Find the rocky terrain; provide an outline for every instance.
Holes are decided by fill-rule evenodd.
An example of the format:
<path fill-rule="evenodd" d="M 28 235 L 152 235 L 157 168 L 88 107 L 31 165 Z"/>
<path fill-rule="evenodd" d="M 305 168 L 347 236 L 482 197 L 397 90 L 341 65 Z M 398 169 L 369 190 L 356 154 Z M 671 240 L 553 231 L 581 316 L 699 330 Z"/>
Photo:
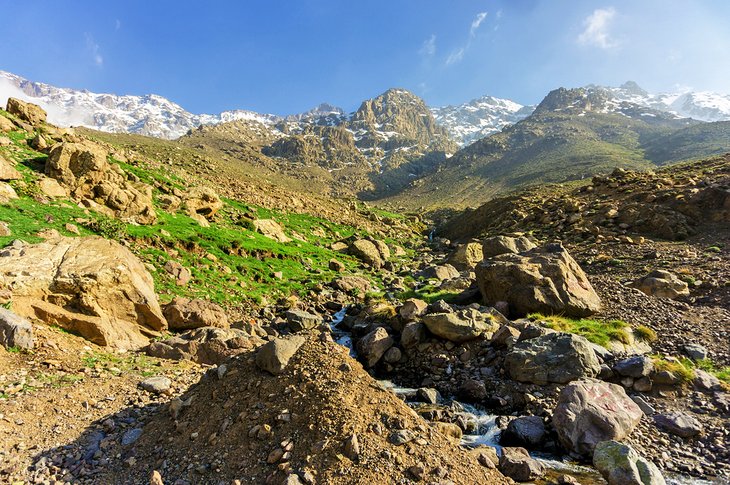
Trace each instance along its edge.
<path fill-rule="evenodd" d="M 493 199 L 477 209 L 454 213 L 404 213 L 386 211 L 315 187 L 330 170 L 361 164 L 392 172 L 411 168 L 430 153 L 444 157 L 453 146 L 421 100 L 400 89 L 364 103 L 353 118 L 325 106 L 314 115 L 320 122 L 306 126 L 299 117 L 278 122 L 276 137 L 265 122 L 242 121 L 196 130 L 178 142 L 57 128 L 40 107 L 13 99 L 0 114 L 0 479 L 9 483 L 305 483 L 503 483 L 600 484 L 724 483 L 730 480 L 730 386 L 730 265 L 730 158 L 726 155 L 649 171 L 617 170 L 560 186 L 544 185 Z M 608 100 L 597 93 L 557 91 L 532 115 L 559 126 L 567 106 L 611 125 L 600 111 Z M 527 119 L 502 134 L 517 138 L 535 126 Z M 300 168 L 315 163 L 308 176 L 278 169 L 273 160 Z M 692 123 L 667 116 L 657 120 L 653 128 Z"/>

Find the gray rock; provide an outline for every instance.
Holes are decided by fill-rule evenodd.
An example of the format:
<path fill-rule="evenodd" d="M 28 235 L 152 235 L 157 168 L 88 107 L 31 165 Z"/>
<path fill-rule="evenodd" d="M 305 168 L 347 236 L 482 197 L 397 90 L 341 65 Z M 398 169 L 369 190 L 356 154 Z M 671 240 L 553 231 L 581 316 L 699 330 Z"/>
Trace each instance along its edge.
<path fill-rule="evenodd" d="M 283 373 L 290 360 L 303 344 L 307 340 L 302 336 L 290 336 L 286 338 L 278 338 L 268 342 L 261 347 L 257 353 L 255 359 L 257 366 L 261 369 L 275 375 Z"/>
<path fill-rule="evenodd" d="M 654 369 L 652 358 L 645 356 L 634 356 L 617 362 L 614 366 L 614 371 L 620 375 L 626 377 L 640 378 L 641 377 L 648 376 Z"/>
<path fill-rule="evenodd" d="M 163 313 L 171 330 L 185 330 L 204 327 L 230 328 L 228 318 L 223 309 L 215 303 L 206 300 L 177 297 L 164 307 Z"/>
<path fill-rule="evenodd" d="M 701 423 L 695 418 L 687 413 L 679 412 L 673 412 L 671 413 L 658 414 L 654 416 L 655 424 L 660 428 L 672 434 L 685 438 L 690 438 L 696 436 L 702 432 L 703 428 Z"/>
<path fill-rule="evenodd" d="M 639 422 L 643 414 L 641 410 L 626 394 L 621 386 L 593 379 L 583 379 L 566 386 L 559 395 L 558 402 L 553 414 L 552 422 L 562 445 L 576 455 L 591 456 L 598 442 L 615 439 L 619 440 L 629 435 Z"/>
<path fill-rule="evenodd" d="M 414 440 L 417 437 L 413 431 L 406 429 L 400 429 L 390 434 L 388 439 L 390 443 L 399 446 L 407 443 Z"/>
<path fill-rule="evenodd" d="M 322 317 L 305 311 L 297 310 L 290 310 L 285 314 L 289 328 L 294 332 L 297 332 L 305 330 L 309 330 L 317 328 L 323 321 Z"/>
<path fill-rule="evenodd" d="M 421 278 L 430 279 L 436 279 L 440 281 L 447 280 L 454 278 L 459 277 L 460 273 L 455 267 L 449 264 L 437 266 L 432 266 L 427 268 L 423 270 L 418 274 Z"/>
<path fill-rule="evenodd" d="M 356 346 L 358 354 L 365 362 L 366 367 L 373 367 L 394 344 L 394 340 L 383 327 L 378 327 L 359 340 Z"/>
<path fill-rule="evenodd" d="M 421 401 L 430 404 L 437 404 L 441 399 L 440 393 L 436 389 L 430 388 L 419 388 L 417 391 L 417 398 Z"/>
<path fill-rule="evenodd" d="M 146 379 L 139 383 L 140 387 L 145 390 L 152 393 L 159 394 L 164 393 L 170 389 L 172 382 L 169 378 L 162 376 L 154 376 Z"/>
<path fill-rule="evenodd" d="M 511 420 L 501 437 L 501 444 L 509 446 L 522 446 L 528 448 L 536 448 L 541 444 L 545 437 L 546 431 L 542 418 L 538 416 L 524 416 Z"/>
<path fill-rule="evenodd" d="M 423 324 L 413 322 L 405 325 L 401 333 L 400 343 L 406 349 L 414 347 L 425 340 L 426 328 Z"/>
<path fill-rule="evenodd" d="M 529 382 L 542 385 L 549 383 L 565 383 L 585 377 L 594 377 L 600 373 L 600 365 L 591 345 L 585 338 L 573 334 L 557 332 L 517 343 L 505 357 L 504 366 L 511 378 L 523 382 Z"/>
<path fill-rule="evenodd" d="M 360 454 L 360 447 L 358 438 L 357 434 L 352 434 L 349 438 L 345 440 L 344 445 L 344 454 L 350 459 L 354 461 L 358 461 Z"/>
<path fill-rule="evenodd" d="M 424 314 L 428 306 L 428 305 L 425 301 L 418 299 L 414 298 L 410 298 L 404 302 L 402 306 L 398 310 L 401 318 L 408 321 L 414 320 Z"/>
<path fill-rule="evenodd" d="M 707 392 L 712 391 L 718 391 L 722 389 L 722 384 L 720 380 L 715 376 L 704 371 L 699 369 L 695 369 L 695 377 L 693 383 L 696 389 Z"/>
<path fill-rule="evenodd" d="M 477 310 L 470 308 L 450 313 L 432 313 L 424 316 L 422 320 L 430 332 L 438 337 L 457 343 L 461 343 L 481 337 L 490 338 L 500 325 L 506 322 L 503 316 L 495 311 L 488 313 L 483 313 Z"/>
<path fill-rule="evenodd" d="M 29 321 L 7 309 L 0 307 L 0 344 L 6 347 L 16 347 L 29 350 L 33 348 L 34 341 L 32 324 Z"/>
<path fill-rule="evenodd" d="M 136 442 L 141 436 L 143 432 L 143 428 L 134 428 L 125 432 L 122 437 L 121 442 L 122 446 L 128 446 Z"/>
<path fill-rule="evenodd" d="M 613 440 L 600 442 L 596 447 L 593 456 L 593 464 L 607 481 L 609 485 L 665 485 L 665 481 L 657 467 L 651 462 L 642 457 L 630 446 Z"/>
<path fill-rule="evenodd" d="M 502 454 L 499 461 L 499 470 L 505 475 L 519 482 L 525 482 L 534 480 L 542 477 L 545 473 L 545 467 L 539 462 L 530 457 L 528 452 L 524 448 L 514 447 L 506 447 L 502 449 Z"/>
<path fill-rule="evenodd" d="M 688 284 L 680 279 L 674 274 L 668 271 L 662 270 L 655 270 L 633 282 L 632 286 L 637 289 L 650 296 L 661 297 L 673 299 L 689 295 Z"/>
<path fill-rule="evenodd" d="M 482 245 L 481 252 L 484 259 L 492 258 L 502 254 L 514 253 L 514 254 L 523 252 L 535 248 L 535 244 L 525 237 L 523 236 L 517 237 L 499 236 L 495 236 L 483 240 Z"/>
<path fill-rule="evenodd" d="M 630 397 L 639 407 L 646 416 L 651 416 L 656 413 L 656 409 L 643 397 L 639 395 L 635 395 Z"/>
<path fill-rule="evenodd" d="M 687 356 L 691 359 L 697 361 L 707 359 L 708 355 L 707 349 L 701 345 L 697 344 L 686 344 L 684 347 L 684 351 Z"/>

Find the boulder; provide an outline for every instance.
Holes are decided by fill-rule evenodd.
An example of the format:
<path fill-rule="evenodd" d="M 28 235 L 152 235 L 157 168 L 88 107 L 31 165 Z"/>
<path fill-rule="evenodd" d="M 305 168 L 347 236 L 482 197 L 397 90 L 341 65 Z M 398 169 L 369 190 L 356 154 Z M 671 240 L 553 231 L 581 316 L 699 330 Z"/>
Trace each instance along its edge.
<path fill-rule="evenodd" d="M 227 316 L 221 307 L 214 303 L 206 300 L 198 299 L 191 299 L 180 297 L 176 297 L 170 303 L 165 306 L 163 313 L 168 323 L 170 330 L 186 330 L 203 327 L 212 327 L 227 328 L 230 326 Z"/>
<path fill-rule="evenodd" d="M 365 361 L 366 367 L 373 367 L 383 356 L 388 349 L 394 345 L 394 340 L 383 327 L 378 327 L 359 340 L 356 347 L 359 356 Z"/>
<path fill-rule="evenodd" d="M 673 299 L 689 295 L 689 291 L 688 284 L 680 279 L 674 274 L 668 271 L 662 270 L 654 270 L 645 276 L 636 280 L 632 283 L 632 287 L 636 288 L 650 296 L 661 297 Z"/>
<path fill-rule="evenodd" d="M 43 242 L 31 245 L 21 244 L 6 248 L 0 254 L 0 286 L 8 289 L 12 294 L 14 312 L 28 318 L 36 318 L 50 324 L 58 325 L 99 345 L 130 349 L 138 348 L 147 344 L 149 338 L 158 336 L 167 326 L 155 293 L 153 279 L 142 263 L 127 249 L 114 241 L 96 237 L 68 238 L 55 235 Z"/>
<path fill-rule="evenodd" d="M 403 348 L 408 349 L 416 346 L 425 340 L 426 334 L 426 327 L 420 323 L 412 322 L 405 325 L 401 333 L 400 343 Z"/>
<path fill-rule="evenodd" d="M 432 423 L 434 427 L 438 432 L 442 434 L 456 443 L 459 443 L 462 438 L 463 434 L 462 430 L 457 424 L 445 422 L 435 422 Z"/>
<path fill-rule="evenodd" d="M 318 327 L 323 321 L 322 317 L 302 310 L 290 310 L 285 314 L 289 328 L 294 332 L 297 332 L 305 330 L 310 330 Z"/>
<path fill-rule="evenodd" d="M 0 181 L 0 204 L 5 204 L 11 200 L 18 199 L 18 196 L 13 187 L 6 183 Z"/>
<path fill-rule="evenodd" d="M 62 186 L 58 181 L 52 178 L 48 177 L 43 177 L 38 181 L 38 185 L 41 192 L 46 196 L 55 198 L 60 197 L 68 197 L 69 195 L 67 189 Z"/>
<path fill-rule="evenodd" d="M 513 419 L 502 434 L 500 441 L 502 445 L 511 446 L 521 446 L 532 449 L 538 447 L 544 440 L 546 433 L 545 427 L 542 418 L 538 416 L 524 416 Z"/>
<path fill-rule="evenodd" d="M 0 153 L 0 181 L 4 181 L 17 180 L 22 178 L 22 175 L 15 168 L 13 163 L 9 160 L 4 157 L 2 153 Z"/>
<path fill-rule="evenodd" d="M 499 460 L 499 469 L 505 476 L 509 477 L 518 482 L 525 482 L 534 480 L 542 477 L 545 473 L 545 468 L 540 462 L 530 457 L 529 453 L 524 448 L 516 447 L 504 447 Z"/>
<path fill-rule="evenodd" d="M 433 266 L 428 267 L 423 270 L 418 274 L 421 278 L 430 279 L 436 279 L 440 281 L 456 278 L 460 276 L 459 271 L 453 266 L 449 264 Z"/>
<path fill-rule="evenodd" d="M 612 440 L 597 443 L 593 456 L 593 464 L 610 485 L 665 485 L 665 481 L 658 468 L 651 462 L 642 457 L 629 445 Z"/>
<path fill-rule="evenodd" d="M 0 307 L 0 344 L 6 348 L 13 347 L 30 350 L 33 348 L 34 341 L 32 324 L 29 321 L 7 309 Z"/>
<path fill-rule="evenodd" d="M 229 358 L 249 350 L 262 343 L 259 338 L 251 336 L 239 329 L 225 329 L 214 327 L 200 327 L 167 339 L 150 343 L 145 349 L 146 354 L 154 357 L 175 360 L 190 360 L 200 364 L 217 365 Z"/>
<path fill-rule="evenodd" d="M 477 310 L 469 308 L 455 312 L 445 313 L 432 313 L 423 316 L 422 320 L 430 332 L 436 336 L 453 342 L 460 343 L 482 337 L 490 339 L 492 335 L 506 319 L 493 309 L 491 313 L 483 313 Z"/>
<path fill-rule="evenodd" d="M 484 259 L 482 247 L 482 244 L 475 242 L 471 242 L 459 245 L 453 253 L 448 257 L 448 262 L 456 268 L 460 270 L 473 270 L 479 262 L 480 262 Z"/>
<path fill-rule="evenodd" d="M 186 191 L 183 198 L 183 205 L 189 216 L 195 218 L 199 217 L 209 221 L 213 220 L 216 213 L 223 207 L 223 203 L 217 194 L 211 189 L 207 187 L 195 187 Z"/>
<path fill-rule="evenodd" d="M 10 97 L 7 101 L 6 111 L 29 123 L 34 126 L 38 126 L 42 124 L 46 123 L 47 114 L 41 107 L 35 104 L 25 102 L 18 99 Z"/>
<path fill-rule="evenodd" d="M 307 340 L 302 336 L 290 336 L 286 338 L 278 338 L 264 344 L 257 353 L 255 359 L 257 366 L 261 369 L 275 375 L 283 373 L 290 360 L 303 344 Z"/>
<path fill-rule="evenodd" d="M 0 132 L 7 132 L 15 130 L 17 128 L 15 124 L 11 120 L 4 116 L 0 114 Z"/>
<path fill-rule="evenodd" d="M 410 298 L 405 301 L 398 311 L 400 316 L 404 320 L 409 321 L 414 320 L 421 316 L 427 311 L 428 305 L 425 301 L 418 299 L 414 298 Z"/>
<path fill-rule="evenodd" d="M 334 280 L 331 285 L 334 288 L 343 292 L 350 294 L 364 295 L 372 289 L 370 281 L 364 277 L 358 276 L 344 276 Z"/>
<path fill-rule="evenodd" d="M 553 414 L 552 422 L 562 445 L 573 454 L 591 457 L 598 442 L 609 440 L 620 440 L 628 436 L 640 421 L 643 413 L 636 403 L 628 397 L 621 386 L 594 379 L 583 379 L 566 386 L 559 395 L 558 402 Z"/>
<path fill-rule="evenodd" d="M 292 240 L 284 233 L 282 226 L 272 219 L 257 219 L 252 222 L 255 231 L 266 237 L 282 243 L 289 242 Z"/>
<path fill-rule="evenodd" d="M 537 246 L 524 236 L 515 237 L 501 236 L 488 237 L 482 242 L 481 249 L 483 259 L 488 259 L 503 254 L 516 254 L 531 250 Z"/>
<path fill-rule="evenodd" d="M 680 412 L 672 412 L 670 413 L 658 414 L 654 416 L 655 425 L 671 434 L 685 438 L 691 438 L 701 433 L 703 429 L 702 424 L 695 418 L 688 413 Z"/>
<path fill-rule="evenodd" d="M 600 364 L 590 343 L 583 337 L 568 333 L 555 332 L 517 343 L 505 357 L 504 366 L 510 377 L 515 380 L 543 385 L 550 383 L 559 383 L 564 384 L 580 378 L 597 376 L 600 371 Z"/>
<path fill-rule="evenodd" d="M 153 376 L 155 377 L 150 377 L 144 380 L 139 383 L 139 387 L 148 392 L 156 394 L 161 394 L 166 393 L 171 389 L 172 382 L 169 378 L 162 376 Z"/>
<path fill-rule="evenodd" d="M 554 243 L 519 254 L 504 254 L 482 262 L 476 268 L 478 286 L 485 301 L 490 305 L 503 300 L 508 302 L 512 313 L 521 316 L 535 312 L 547 314 L 559 314 L 571 317 L 583 317 L 599 311 L 601 306 L 600 300 L 583 271 L 563 246 L 559 243 Z"/>
<path fill-rule="evenodd" d="M 625 377 L 631 377 L 636 379 L 650 375 L 654 368 L 653 362 L 651 358 L 646 356 L 634 356 L 616 362 L 613 369 L 618 375 Z"/>
<path fill-rule="evenodd" d="M 190 270 L 178 262 L 176 261 L 170 260 L 165 263 L 163 268 L 175 281 L 176 285 L 180 286 L 184 286 L 188 284 L 192 278 L 192 274 Z"/>
<path fill-rule="evenodd" d="M 385 264 L 377 245 L 368 239 L 359 239 L 352 242 L 349 247 L 349 252 L 358 259 L 376 269 L 380 268 Z"/>

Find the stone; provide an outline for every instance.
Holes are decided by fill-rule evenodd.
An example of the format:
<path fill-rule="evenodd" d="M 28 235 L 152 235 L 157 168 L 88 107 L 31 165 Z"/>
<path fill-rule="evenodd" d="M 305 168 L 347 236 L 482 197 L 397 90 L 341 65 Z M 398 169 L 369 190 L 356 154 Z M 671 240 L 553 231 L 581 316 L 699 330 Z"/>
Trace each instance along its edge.
<path fill-rule="evenodd" d="M 553 413 L 552 422 L 561 444 L 575 455 L 591 457 L 598 442 L 609 440 L 620 440 L 628 436 L 638 424 L 643 414 L 640 408 L 626 394 L 621 386 L 593 379 L 583 379 L 567 385 L 560 393 L 557 405 Z"/>
<path fill-rule="evenodd" d="M 205 187 L 195 187 L 186 191 L 183 197 L 182 204 L 188 215 L 192 217 L 196 216 L 207 221 L 212 221 L 217 212 L 223 207 L 223 203 L 215 192 L 211 188 Z"/>
<path fill-rule="evenodd" d="M 164 482 L 161 475 L 159 471 L 155 470 L 154 470 L 150 478 L 150 484 L 148 485 L 164 485 Z"/>
<path fill-rule="evenodd" d="M 665 481 L 657 467 L 651 462 L 642 457 L 629 445 L 612 440 L 607 440 L 597 444 L 593 456 L 593 465 L 607 481 L 609 485 L 665 485 Z"/>
<path fill-rule="evenodd" d="M 129 446 L 136 442 L 142 435 L 144 429 L 140 428 L 134 428 L 130 429 L 123 434 L 121 441 L 121 446 Z"/>
<path fill-rule="evenodd" d="M 408 349 L 416 346 L 425 340 L 426 336 L 426 326 L 420 323 L 412 322 L 405 325 L 401 333 L 400 343 L 403 348 Z"/>
<path fill-rule="evenodd" d="M 64 237 L 50 234 L 44 242 L 33 244 L 22 244 L 5 248 L 0 256 L 0 285 L 12 291 L 13 311 L 22 317 L 39 319 L 49 325 L 57 325 L 100 345 L 128 349 L 137 349 L 147 344 L 150 338 L 158 336 L 168 327 L 154 290 L 154 281 L 144 265 L 128 249 L 116 242 L 98 237 Z"/>
<path fill-rule="evenodd" d="M 352 242 L 349 247 L 349 252 L 357 258 L 375 269 L 379 269 L 384 265 L 384 261 L 378 248 L 372 241 L 365 239 L 359 239 Z"/>
<path fill-rule="evenodd" d="M 482 253 L 483 259 L 488 259 L 503 254 L 516 254 L 531 250 L 537 246 L 524 236 L 517 237 L 499 236 L 493 236 L 482 241 Z"/>
<path fill-rule="evenodd" d="M 462 430 L 457 424 L 445 422 L 434 422 L 433 425 L 436 430 L 443 435 L 450 439 L 455 443 L 459 443 L 462 438 L 463 434 Z"/>
<path fill-rule="evenodd" d="M 448 262 L 459 270 L 473 270 L 479 262 L 480 262 L 484 259 L 482 247 L 482 243 L 472 242 L 459 245 L 453 253 L 448 257 Z"/>
<path fill-rule="evenodd" d="M 272 219 L 257 219 L 252 222 L 255 231 L 270 239 L 283 243 L 290 242 L 291 240 L 284 232 L 283 227 L 278 223 Z"/>
<path fill-rule="evenodd" d="M 499 463 L 499 458 L 496 449 L 493 447 L 485 445 L 481 445 L 469 451 L 471 454 L 476 457 L 479 464 L 487 468 L 491 469 L 495 469 Z"/>
<path fill-rule="evenodd" d="M 169 378 L 162 376 L 154 376 L 156 377 L 151 377 L 144 380 L 139 383 L 140 388 L 146 391 L 156 394 L 160 394 L 165 393 L 171 389 L 172 382 Z"/>
<path fill-rule="evenodd" d="M 285 315 L 289 327 L 293 332 L 297 332 L 314 329 L 321 325 L 323 321 L 322 317 L 302 310 L 288 310 Z"/>
<path fill-rule="evenodd" d="M 0 115 L 0 132 L 7 132 L 15 130 L 17 128 L 15 124 L 13 121 L 4 116 Z"/>
<path fill-rule="evenodd" d="M 491 338 L 492 334 L 499 328 L 500 324 L 504 323 L 505 318 L 495 311 L 488 313 L 483 313 L 471 308 L 467 308 L 456 312 L 448 313 L 433 313 L 422 316 L 422 320 L 430 332 L 436 336 L 456 343 L 460 343 L 479 338 Z"/>
<path fill-rule="evenodd" d="M 0 345 L 7 348 L 12 347 L 24 349 L 32 351 L 34 343 L 33 328 L 29 321 L 7 309 L 0 307 Z"/>
<path fill-rule="evenodd" d="M 214 303 L 206 300 L 198 299 L 191 299 L 180 297 L 175 297 L 171 302 L 164 307 L 163 313 L 168 323 L 169 329 L 178 331 L 204 327 L 210 327 L 229 328 L 230 325 L 226 314 L 221 307 Z"/>
<path fill-rule="evenodd" d="M 668 271 L 662 270 L 654 270 L 645 276 L 636 280 L 632 283 L 632 287 L 636 288 L 650 296 L 660 297 L 674 299 L 689 295 L 689 291 L 688 284 L 680 279 L 674 274 Z"/>
<path fill-rule="evenodd" d="M 3 237 L 7 237 L 13 234 L 7 222 L 4 221 L 0 221 L 0 236 Z"/>
<path fill-rule="evenodd" d="M 703 346 L 698 344 L 691 343 L 684 345 L 684 352 L 691 360 L 697 361 L 704 360 L 708 358 L 708 353 L 707 349 Z"/>
<path fill-rule="evenodd" d="M 4 181 L 17 180 L 22 178 L 22 175 L 15 168 L 13 163 L 5 158 L 1 152 L 0 154 L 0 181 Z"/>
<path fill-rule="evenodd" d="M 383 357 L 383 360 L 388 363 L 393 364 L 399 363 L 402 357 L 402 353 L 400 349 L 394 346 L 386 351 Z"/>
<path fill-rule="evenodd" d="M 350 459 L 354 461 L 358 461 L 360 454 L 360 447 L 358 438 L 357 434 L 352 434 L 349 438 L 345 440 L 344 445 L 344 455 Z"/>
<path fill-rule="evenodd" d="M 419 388 L 416 394 L 417 398 L 422 402 L 430 404 L 438 404 L 441 399 L 440 393 L 436 389 L 432 388 Z"/>
<path fill-rule="evenodd" d="M 394 340 L 383 327 L 378 327 L 359 340 L 356 346 L 358 354 L 365 362 L 366 367 L 373 367 L 383 356 L 387 350 L 393 346 Z"/>
<path fill-rule="evenodd" d="M 537 448 L 544 440 L 546 433 L 545 427 L 542 418 L 538 416 L 524 416 L 513 419 L 502 434 L 500 440 L 501 444 L 508 446 L 521 446 L 530 449 Z"/>
<path fill-rule="evenodd" d="M 5 204 L 11 200 L 19 199 L 16 192 L 13 187 L 6 183 L 0 181 L 0 204 Z"/>
<path fill-rule="evenodd" d="M 466 379 L 459 388 L 459 394 L 465 402 L 478 403 L 486 399 L 487 395 L 486 387 L 483 381 L 473 379 Z"/>
<path fill-rule="evenodd" d="M 405 301 L 398 311 L 401 318 L 406 321 L 415 320 L 419 317 L 423 315 L 426 311 L 428 307 L 428 303 L 422 300 L 414 298 L 410 298 Z"/>
<path fill-rule="evenodd" d="M 16 98 L 10 97 L 7 101 L 6 110 L 7 112 L 16 116 L 20 119 L 29 123 L 34 126 L 38 126 L 42 124 L 46 123 L 47 114 L 40 106 L 30 103 L 22 101 Z"/>
<path fill-rule="evenodd" d="M 41 192 L 45 195 L 49 197 L 58 198 L 64 198 L 69 196 L 68 191 L 56 180 L 52 178 L 48 177 L 44 177 L 39 180 L 38 185 Z"/>
<path fill-rule="evenodd" d="M 706 392 L 714 391 L 718 391 L 722 389 L 722 382 L 715 376 L 711 374 L 700 369 L 695 369 L 695 378 L 693 379 L 693 383 L 696 389 Z"/>
<path fill-rule="evenodd" d="M 372 289 L 370 281 L 363 277 L 359 276 L 344 276 L 339 278 L 338 278 L 332 282 L 332 286 L 336 289 L 349 294 L 364 295 Z"/>
<path fill-rule="evenodd" d="M 408 429 L 401 429 L 395 431 L 389 435 L 388 440 L 391 443 L 397 446 L 403 445 L 412 441 L 416 438 L 416 434 L 412 431 Z"/>
<path fill-rule="evenodd" d="M 226 329 L 214 327 L 200 327 L 164 340 L 151 342 L 145 349 L 146 354 L 154 357 L 175 360 L 190 360 L 200 364 L 217 365 L 229 358 L 254 348 L 263 342 L 257 337 L 253 337 L 242 330 L 231 328 Z"/>
<path fill-rule="evenodd" d="M 179 286 L 185 286 L 190 282 L 192 278 L 192 274 L 190 270 L 177 261 L 170 260 L 165 263 L 163 269 L 175 280 L 175 284 Z"/>
<path fill-rule="evenodd" d="M 504 254 L 491 259 L 486 259 L 476 267 L 477 284 L 486 303 L 491 304 L 501 301 L 508 302 L 511 314 L 515 316 L 523 316 L 530 313 L 559 314 L 569 317 L 584 317 L 600 311 L 601 303 L 585 273 L 560 243 L 553 243 L 519 254 Z"/>
<path fill-rule="evenodd" d="M 535 480 L 542 477 L 545 473 L 545 468 L 540 462 L 530 457 L 528 452 L 524 448 L 516 447 L 503 447 L 502 454 L 499 460 L 499 470 L 506 476 L 518 482 L 525 482 Z"/>
<path fill-rule="evenodd" d="M 517 342 L 521 335 L 521 331 L 510 325 L 502 325 L 494 334 L 491 340 L 492 345 L 496 347 L 511 347 Z"/>
<path fill-rule="evenodd" d="M 653 416 L 656 412 L 655 408 L 643 397 L 640 395 L 634 395 L 630 397 L 639 407 L 646 416 Z"/>
<path fill-rule="evenodd" d="M 449 264 L 444 264 L 446 265 L 431 266 L 423 270 L 418 274 L 421 278 L 430 279 L 435 279 L 440 281 L 452 279 L 460 276 L 459 271 L 453 266 Z"/>
<path fill-rule="evenodd" d="M 621 376 L 628 377 L 639 378 L 650 375 L 654 368 L 653 362 L 650 357 L 640 355 L 627 358 L 619 361 L 614 364 L 613 370 Z"/>
<path fill-rule="evenodd" d="M 583 337 L 567 333 L 557 332 L 517 343 L 505 357 L 504 366 L 510 377 L 515 380 L 542 385 L 549 383 L 557 383 L 564 384 L 580 378 L 597 376 L 600 371 L 600 364 L 589 342 Z"/>
<path fill-rule="evenodd" d="M 647 376 L 643 376 L 635 380 L 632 387 L 635 391 L 640 392 L 646 393 L 651 391 L 653 386 L 651 379 Z"/>
<path fill-rule="evenodd" d="M 334 258 L 330 260 L 328 264 L 328 268 L 332 271 L 339 272 L 343 272 L 346 270 L 346 266 L 342 262 Z"/>
<path fill-rule="evenodd" d="M 264 344 L 258 351 L 255 358 L 255 362 L 259 368 L 274 375 L 278 375 L 283 373 L 290 360 L 304 343 L 307 340 L 302 336 L 294 336 L 283 338 L 277 338 Z"/>
<path fill-rule="evenodd" d="M 684 438 L 691 438 L 700 434 L 703 429 L 702 424 L 695 418 L 688 413 L 680 412 L 673 412 L 654 415 L 655 424 L 660 428 L 674 435 Z"/>

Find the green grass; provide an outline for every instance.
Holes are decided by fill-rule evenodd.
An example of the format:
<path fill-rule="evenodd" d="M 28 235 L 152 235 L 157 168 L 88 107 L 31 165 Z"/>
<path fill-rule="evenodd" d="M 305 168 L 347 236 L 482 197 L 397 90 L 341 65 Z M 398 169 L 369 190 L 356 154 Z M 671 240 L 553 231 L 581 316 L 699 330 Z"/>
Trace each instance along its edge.
<path fill-rule="evenodd" d="M 421 299 L 429 304 L 439 300 L 443 300 L 448 303 L 454 300 L 462 291 L 453 291 L 441 290 L 437 287 L 432 285 L 426 285 L 417 289 L 411 289 L 400 293 L 396 296 L 401 300 L 405 300 L 411 298 Z"/>
<path fill-rule="evenodd" d="M 654 330 L 644 325 L 640 325 L 633 330 L 633 332 L 635 337 L 640 340 L 649 343 L 656 341 L 658 337 Z"/>
<path fill-rule="evenodd" d="M 716 366 L 716 364 L 709 359 L 704 359 L 696 361 L 692 361 L 691 359 L 682 359 L 682 362 L 686 365 L 695 367 L 711 374 L 726 383 L 730 384 L 730 366 L 720 367 Z"/>
<path fill-rule="evenodd" d="M 578 319 L 576 320 L 554 315 L 548 316 L 540 314 L 529 314 L 528 318 L 545 322 L 546 326 L 554 330 L 576 334 L 584 337 L 588 340 L 599 345 L 606 347 L 613 341 L 628 344 L 631 342 L 630 331 L 630 327 L 626 322 L 619 320 L 602 321 L 589 319 Z"/>
<path fill-rule="evenodd" d="M 693 380 L 695 376 L 694 368 L 688 360 L 681 360 L 677 362 L 667 360 L 661 356 L 655 355 L 657 356 L 652 356 L 653 363 L 656 370 L 661 371 L 666 371 L 678 377 L 682 383 L 687 383 Z"/>

